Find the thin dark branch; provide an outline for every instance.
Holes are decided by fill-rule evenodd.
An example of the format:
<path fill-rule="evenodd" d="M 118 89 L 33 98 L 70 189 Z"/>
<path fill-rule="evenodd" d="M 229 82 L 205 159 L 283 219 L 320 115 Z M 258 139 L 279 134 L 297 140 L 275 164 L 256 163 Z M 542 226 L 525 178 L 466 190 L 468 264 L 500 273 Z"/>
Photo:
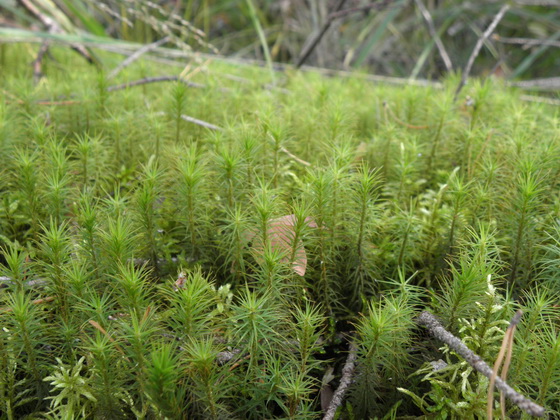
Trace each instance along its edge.
<path fill-rule="evenodd" d="M 158 77 L 148 77 L 118 85 L 108 86 L 107 91 L 109 92 L 121 90 L 136 86 L 153 83 L 163 82 L 176 81 L 183 83 L 189 87 L 196 88 L 204 88 L 204 85 L 184 80 L 184 79 L 178 76 L 160 76 Z"/>
<path fill-rule="evenodd" d="M 357 347 L 354 342 L 350 342 L 348 356 L 342 371 L 342 375 L 339 386 L 334 393 L 328 408 L 322 420 L 332 420 L 343 401 L 346 391 L 351 384 L 357 358 Z"/>
<path fill-rule="evenodd" d="M 425 6 L 421 0 L 415 0 L 416 4 L 422 15 L 428 27 L 430 34 L 434 41 L 448 72 L 453 70 L 452 62 L 441 40 L 436 31 L 433 20 L 429 11 Z"/>
<path fill-rule="evenodd" d="M 321 28 L 313 39 L 302 51 L 295 65 L 296 69 L 299 69 L 305 62 L 312 52 L 314 50 L 330 27 L 333 21 L 329 16 L 326 20 Z M 346 1 L 347 0 L 340 0 L 335 8 L 335 12 L 340 11 Z"/>
<path fill-rule="evenodd" d="M 169 41 L 169 35 L 157 41 L 146 45 L 139 49 L 129 56 L 124 60 L 114 69 L 111 72 L 108 76 L 109 79 L 114 78 L 118 73 L 138 59 L 143 55 L 159 47 Z"/>
<path fill-rule="evenodd" d="M 510 7 L 508 4 L 504 4 L 500 9 L 486 30 L 478 40 L 470 56 L 466 66 L 462 73 L 461 81 L 455 93 L 454 99 L 456 100 L 460 92 L 465 85 L 475 60 L 480 52 L 481 49 L 484 43 L 490 36 L 493 32 Z"/>
<path fill-rule="evenodd" d="M 423 311 L 418 318 L 418 324 L 425 326 L 434 337 L 448 345 L 454 351 L 463 358 L 476 370 L 488 378 L 492 377 L 492 370 L 487 363 L 484 362 L 481 357 L 473 352 L 459 339 L 445 329 L 435 317 L 430 312 Z M 496 377 L 495 381 L 497 389 L 503 392 L 505 397 L 509 399 L 521 409 L 530 415 L 540 417 L 544 416 L 544 408 L 538 405 L 522 395 L 518 393 L 499 377 Z"/>

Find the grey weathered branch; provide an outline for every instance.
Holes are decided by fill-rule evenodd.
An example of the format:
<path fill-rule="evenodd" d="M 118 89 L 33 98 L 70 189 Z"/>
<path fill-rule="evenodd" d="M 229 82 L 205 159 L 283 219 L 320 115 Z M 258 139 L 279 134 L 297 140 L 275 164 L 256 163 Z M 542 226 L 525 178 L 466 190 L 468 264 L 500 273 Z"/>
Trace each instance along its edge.
<path fill-rule="evenodd" d="M 430 34 L 434 41 L 448 72 L 453 70 L 452 62 L 441 40 L 435 29 L 434 23 L 430 13 L 421 0 L 415 0 L 416 4 L 422 15 L 428 27 Z"/>
<path fill-rule="evenodd" d="M 118 73 L 131 64 L 139 59 L 143 55 L 159 47 L 169 41 L 169 35 L 157 41 L 149 44 L 148 44 L 139 49 L 129 56 L 124 60 L 114 69 L 111 72 L 108 76 L 108 79 L 114 78 Z"/>
<path fill-rule="evenodd" d="M 181 115 L 181 119 L 188 122 L 207 128 L 213 131 L 222 131 L 224 130 L 220 127 L 202 120 L 197 119 L 193 117 L 191 117 L 187 115 Z"/>
<path fill-rule="evenodd" d="M 196 88 L 204 88 L 204 85 L 184 80 L 184 79 L 179 76 L 159 76 L 157 77 L 148 77 L 141 79 L 124 83 L 124 84 L 115 85 L 107 87 L 107 91 L 110 92 L 126 89 L 130 87 L 138 86 L 152 83 L 165 82 L 175 81 L 183 83 L 189 87 Z"/>
<path fill-rule="evenodd" d="M 46 279 L 42 278 L 37 278 L 33 279 L 24 281 L 24 286 L 32 288 L 38 288 L 45 287 L 50 282 Z M 13 278 L 5 276 L 0 276 L 0 289 L 9 287 L 16 284 L 16 282 Z"/>
<path fill-rule="evenodd" d="M 436 318 L 435 316 L 428 312 L 424 311 L 418 316 L 418 324 L 425 326 L 434 337 L 448 345 L 454 351 L 463 358 L 476 370 L 488 378 L 492 377 L 492 370 L 489 365 L 482 360 L 482 358 L 469 349 L 461 340 L 446 330 Z M 544 414 L 544 408 L 525 397 L 517 392 L 503 380 L 497 376 L 495 379 L 495 385 L 498 390 L 502 391 L 504 395 L 525 412 L 533 416 L 542 417 Z"/>
<path fill-rule="evenodd" d="M 32 62 L 33 70 L 33 77 L 35 85 L 40 81 L 43 76 L 42 69 L 42 65 L 43 59 L 45 55 L 48 51 L 49 45 L 45 40 L 41 46 L 37 54 L 36 59 Z"/>
<path fill-rule="evenodd" d="M 296 64 L 295 67 L 299 69 L 304 63 L 319 43 L 327 31 L 330 27 L 333 21 L 333 20 L 329 15 L 321 28 L 312 40 L 301 52 Z M 334 12 L 340 11 L 346 1 L 347 0 L 339 0 L 335 8 Z"/>
<path fill-rule="evenodd" d="M 66 33 L 61 27 L 57 21 L 41 12 L 37 6 L 30 0 L 18 0 L 18 3 L 37 19 L 46 27 L 48 32 L 52 34 L 62 34 Z M 70 43 L 70 47 L 81 55 L 91 64 L 97 63 L 93 57 L 89 51 L 82 45 L 75 43 Z"/>
<path fill-rule="evenodd" d="M 542 90 L 549 90 L 551 91 L 560 90 L 560 77 L 551 77 L 549 78 L 544 78 L 529 80 L 509 82 L 506 84 L 509 86 L 517 87 L 525 89 Z"/>
<path fill-rule="evenodd" d="M 322 420 L 333 420 L 336 412 L 343 401 L 345 393 L 351 384 L 357 358 L 357 347 L 354 342 L 350 342 L 349 349 L 349 353 L 342 371 L 342 376 L 338 387 L 333 395 L 327 410 Z"/>
<path fill-rule="evenodd" d="M 494 18 L 491 23 L 486 30 L 478 40 L 470 56 L 466 66 L 462 73 L 461 81 L 460 82 L 455 93 L 455 98 L 456 100 L 460 92 L 466 83 L 467 80 L 475 60 L 479 53 L 484 43 L 490 36 L 493 32 L 510 7 L 508 4 L 504 4 Z"/>
<path fill-rule="evenodd" d="M 510 37 L 503 37 L 497 34 L 495 34 L 491 37 L 498 42 L 503 43 L 521 45 L 523 46 L 522 49 L 527 49 L 533 46 L 548 46 L 556 48 L 560 48 L 560 41 L 558 41 L 547 39 L 534 39 L 530 38 Z"/>

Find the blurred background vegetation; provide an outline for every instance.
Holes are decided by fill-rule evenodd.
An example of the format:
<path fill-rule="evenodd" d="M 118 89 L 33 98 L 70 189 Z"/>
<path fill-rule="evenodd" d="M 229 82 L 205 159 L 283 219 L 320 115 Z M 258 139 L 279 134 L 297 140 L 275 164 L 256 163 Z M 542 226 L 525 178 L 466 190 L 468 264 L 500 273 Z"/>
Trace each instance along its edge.
<path fill-rule="evenodd" d="M 456 73 L 464 69 L 475 45 L 505 3 L 500 1 L 377 0 L 107 0 L 99 1 L 77 0 L 0 0 L 0 43 L 24 41 L 87 45 L 95 62 L 95 46 L 130 55 L 143 44 L 162 40 L 150 55 L 176 57 L 180 53 L 196 53 L 195 58 L 204 59 L 205 54 L 217 55 L 239 60 L 258 60 L 271 66 L 280 63 L 300 64 L 339 70 L 359 70 L 374 74 L 411 79 L 438 79 L 451 72 Z M 560 2 L 556 0 L 518 0 L 509 2 L 509 8 L 493 33 L 484 43 L 471 72 L 472 76 L 487 76 L 491 74 L 513 81 L 524 81 L 523 87 L 554 91 L 560 87 L 560 78 L 556 78 L 560 62 Z M 302 61 L 306 51 L 310 54 Z"/>

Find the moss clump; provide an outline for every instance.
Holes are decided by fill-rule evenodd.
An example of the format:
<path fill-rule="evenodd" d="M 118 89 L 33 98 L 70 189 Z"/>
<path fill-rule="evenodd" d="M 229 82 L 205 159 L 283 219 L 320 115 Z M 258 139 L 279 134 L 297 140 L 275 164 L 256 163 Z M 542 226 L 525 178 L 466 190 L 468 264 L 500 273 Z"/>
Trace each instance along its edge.
<path fill-rule="evenodd" d="M 354 341 L 358 356 L 356 375 L 343 411 L 347 417 L 430 414 L 463 419 L 484 415 L 487 383 L 451 353 L 442 356 L 416 325 L 413 318 L 424 308 L 437 313 L 449 329 L 492 363 L 508 320 L 519 306 L 529 314 L 514 349 L 510 382 L 553 413 L 559 405 L 558 272 L 558 161 L 560 150 L 557 109 L 524 101 L 491 81 L 469 85 L 457 103 L 452 101 L 456 81 L 448 80 L 441 88 L 376 86 L 358 78 L 339 79 L 299 73 L 275 75 L 282 87 L 267 85 L 269 71 L 214 62 L 187 81 L 153 83 L 117 90 L 111 85 L 174 69 L 145 62 L 129 67 L 113 82 L 64 51 L 52 50 L 63 66 L 48 66 L 45 80 L 33 88 L 22 46 L 3 46 L 10 65 L 1 73 L 0 86 L 5 93 L 0 104 L 1 209 L 0 214 L 1 265 L 0 404 L 8 419 L 40 414 L 110 418 L 315 418 L 321 416 L 321 397 L 338 384 L 349 341 Z M 428 371 L 422 362 L 446 358 L 446 370 Z M 508 415 L 518 416 L 518 407 L 507 405 Z M 118 58 L 105 56 L 108 67 Z"/>

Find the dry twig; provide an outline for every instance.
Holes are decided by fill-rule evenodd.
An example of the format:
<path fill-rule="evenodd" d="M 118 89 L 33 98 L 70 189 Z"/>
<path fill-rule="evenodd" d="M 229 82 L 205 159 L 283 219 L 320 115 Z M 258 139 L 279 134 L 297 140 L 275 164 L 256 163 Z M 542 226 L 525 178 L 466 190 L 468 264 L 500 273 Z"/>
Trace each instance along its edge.
<path fill-rule="evenodd" d="M 490 24 L 486 30 L 478 40 L 462 73 L 461 81 L 460 82 L 455 93 L 454 98 L 456 100 L 460 92 L 466 83 L 467 80 L 475 60 L 480 52 L 481 49 L 484 43 L 490 36 L 493 32 L 507 11 L 509 10 L 510 6 L 506 4 L 507 5 L 503 5 Z"/>
<path fill-rule="evenodd" d="M 346 392 L 348 388 L 351 384 L 357 358 L 357 347 L 354 342 L 350 342 L 349 349 L 349 353 L 342 371 L 342 375 L 340 383 L 334 394 L 327 410 L 322 420 L 333 420 L 337 410 L 342 403 Z"/>
<path fill-rule="evenodd" d="M 362 12 L 367 12 L 372 9 L 379 9 L 384 7 L 393 0 L 385 0 L 383 1 L 370 3 L 363 6 L 354 7 L 345 9 L 329 14 L 329 19 L 333 20 L 336 19 L 345 17 L 351 14 Z"/>
<path fill-rule="evenodd" d="M 152 83 L 165 82 L 175 81 L 183 83 L 189 87 L 196 88 L 204 88 L 204 85 L 199 84 L 194 82 L 187 81 L 182 78 L 178 76 L 159 76 L 157 77 L 148 77 L 141 79 L 124 83 L 124 84 L 115 85 L 107 87 L 107 91 L 110 92 L 126 89 L 130 87 L 138 86 Z"/>
<path fill-rule="evenodd" d="M 445 329 L 435 317 L 431 313 L 424 311 L 418 316 L 418 324 L 425 326 L 434 337 L 448 345 L 454 351 L 463 358 L 476 370 L 488 378 L 492 377 L 492 369 L 482 359 L 482 358 L 473 352 L 459 339 Z M 496 388 L 503 392 L 505 396 L 509 399 L 521 409 L 530 415 L 540 417 L 544 416 L 544 408 L 533 402 L 517 392 L 504 381 L 500 378 L 495 378 Z"/>
<path fill-rule="evenodd" d="M 549 90 L 553 91 L 560 90 L 560 77 L 552 77 L 550 78 L 545 78 L 529 80 L 510 82 L 506 83 L 509 86 L 517 87 L 525 89 L 544 90 Z"/>
<path fill-rule="evenodd" d="M 442 42 L 435 29 L 434 23 L 430 13 L 421 0 L 415 0 L 416 4 L 422 15 L 428 27 L 430 34 L 434 41 L 448 72 L 453 70 L 452 62 Z"/>
<path fill-rule="evenodd" d="M 159 47 L 169 41 L 169 35 L 157 41 L 146 45 L 139 49 L 129 56 L 124 60 L 114 69 L 111 72 L 108 76 L 108 80 L 114 78 L 118 73 L 131 64 L 139 59 L 143 55 Z"/>
<path fill-rule="evenodd" d="M 504 43 L 522 45 L 522 49 L 527 49 L 533 46 L 548 46 L 556 48 L 560 48 L 560 41 L 558 41 L 547 39 L 544 40 L 540 39 L 525 38 L 513 37 L 503 37 L 495 33 L 491 38 L 499 42 Z"/>
<path fill-rule="evenodd" d="M 285 147 L 281 146 L 280 148 L 280 152 L 281 151 L 290 157 L 297 162 L 303 165 L 307 166 L 311 166 L 311 163 L 308 162 L 300 158 L 293 154 L 288 150 Z"/>
<path fill-rule="evenodd" d="M 33 75 L 34 83 L 37 84 L 43 76 L 42 69 L 42 62 L 44 57 L 48 50 L 49 46 L 45 40 L 41 45 L 36 58 L 32 63 L 33 69 Z"/>
<path fill-rule="evenodd" d="M 301 67 L 319 43 L 330 27 L 334 19 L 329 16 L 326 20 L 321 28 L 309 44 L 302 50 L 295 66 L 297 70 Z M 341 10 L 346 0 L 339 0 L 339 1 L 335 8 L 334 12 L 337 12 Z"/>
<path fill-rule="evenodd" d="M 42 13 L 31 0 L 18 0 L 18 3 L 37 19 L 46 27 L 48 32 L 52 34 L 62 34 L 66 33 L 56 21 L 50 17 Z M 70 43 L 71 48 L 73 49 L 81 55 L 91 64 L 97 63 L 96 62 L 93 57 L 87 49 L 82 45 L 74 43 Z"/>
<path fill-rule="evenodd" d="M 181 115 L 181 119 L 185 121 L 190 122 L 195 124 L 209 129 L 215 131 L 222 131 L 224 130 L 220 127 L 202 120 L 196 119 L 196 118 L 185 115 Z"/>

